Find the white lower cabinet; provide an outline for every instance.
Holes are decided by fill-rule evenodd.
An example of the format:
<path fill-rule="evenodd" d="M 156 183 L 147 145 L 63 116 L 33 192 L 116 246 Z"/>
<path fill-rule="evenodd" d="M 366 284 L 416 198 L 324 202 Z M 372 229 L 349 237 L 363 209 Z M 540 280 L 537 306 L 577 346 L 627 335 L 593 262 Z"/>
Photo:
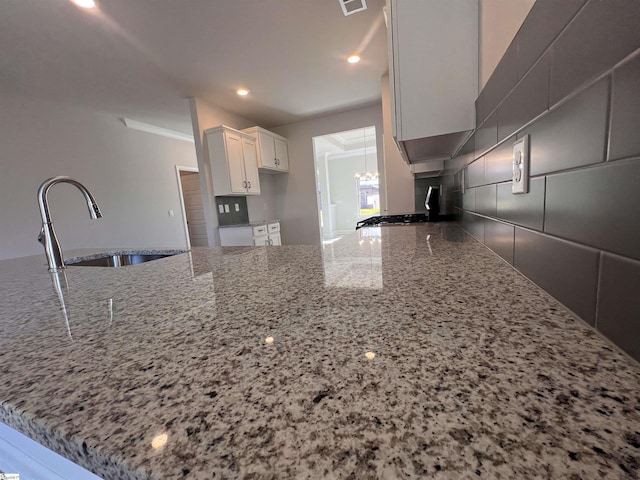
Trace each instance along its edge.
<path fill-rule="evenodd" d="M 221 246 L 270 246 L 281 245 L 280 230 L 279 222 L 253 226 L 219 227 Z"/>

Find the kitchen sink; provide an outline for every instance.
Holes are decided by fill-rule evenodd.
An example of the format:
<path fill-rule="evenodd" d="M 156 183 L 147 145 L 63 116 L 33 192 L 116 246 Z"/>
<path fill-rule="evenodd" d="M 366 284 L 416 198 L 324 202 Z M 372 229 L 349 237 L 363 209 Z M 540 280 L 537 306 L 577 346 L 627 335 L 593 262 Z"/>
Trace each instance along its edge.
<path fill-rule="evenodd" d="M 136 265 L 172 256 L 183 252 L 170 253 L 138 254 L 107 254 L 89 259 L 76 261 L 72 260 L 64 262 L 69 266 L 83 266 L 106 267 L 118 267 Z"/>

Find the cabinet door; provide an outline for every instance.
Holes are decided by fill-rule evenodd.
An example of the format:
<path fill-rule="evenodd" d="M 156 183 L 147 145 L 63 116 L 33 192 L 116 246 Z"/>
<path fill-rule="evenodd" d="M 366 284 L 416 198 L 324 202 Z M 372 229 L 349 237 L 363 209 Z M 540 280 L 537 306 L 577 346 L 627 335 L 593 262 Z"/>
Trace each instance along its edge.
<path fill-rule="evenodd" d="M 258 133 L 258 137 L 260 144 L 260 162 L 262 167 L 273 169 L 277 169 L 276 160 L 276 156 L 277 156 L 274 143 L 273 138 L 269 136 L 262 133 Z"/>
<path fill-rule="evenodd" d="M 245 180 L 243 154 L 243 148 L 241 136 L 234 133 L 225 131 L 224 135 L 225 139 L 230 185 L 232 193 L 245 193 L 247 190 Z"/>
<path fill-rule="evenodd" d="M 277 233 L 275 233 L 269 234 L 270 245 L 274 246 L 278 246 L 281 245 L 281 236 L 279 232 Z"/>
<path fill-rule="evenodd" d="M 244 159 L 244 167 L 245 177 L 247 184 L 247 194 L 260 195 L 260 188 L 258 170 L 256 148 L 255 142 L 247 138 L 243 137 L 242 140 L 242 151 Z"/>
<path fill-rule="evenodd" d="M 289 169 L 288 151 L 287 146 L 287 142 L 283 140 L 278 138 L 274 138 L 275 154 L 277 161 L 277 165 L 279 170 L 288 171 Z"/>
<path fill-rule="evenodd" d="M 269 245 L 269 237 L 266 235 L 263 236 L 253 237 L 254 246 L 264 246 Z"/>

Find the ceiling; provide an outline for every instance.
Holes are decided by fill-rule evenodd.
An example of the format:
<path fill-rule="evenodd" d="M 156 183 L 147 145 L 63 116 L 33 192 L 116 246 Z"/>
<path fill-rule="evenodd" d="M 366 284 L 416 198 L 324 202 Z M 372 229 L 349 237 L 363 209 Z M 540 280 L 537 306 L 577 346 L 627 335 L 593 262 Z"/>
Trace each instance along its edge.
<path fill-rule="evenodd" d="M 97 0 L 98 8 L 90 11 L 79 9 L 66 0 L 0 0 L 0 93 L 17 93 L 134 119 L 187 133 L 191 132 L 187 98 L 195 95 L 268 128 L 376 102 L 380 99 L 380 78 L 388 70 L 386 34 L 382 13 L 384 0 L 367 0 L 368 10 L 345 17 L 338 0 Z M 357 64 L 346 63 L 346 55 L 360 52 L 363 60 Z M 234 91 L 242 85 L 250 90 L 249 97 L 238 97 Z"/>

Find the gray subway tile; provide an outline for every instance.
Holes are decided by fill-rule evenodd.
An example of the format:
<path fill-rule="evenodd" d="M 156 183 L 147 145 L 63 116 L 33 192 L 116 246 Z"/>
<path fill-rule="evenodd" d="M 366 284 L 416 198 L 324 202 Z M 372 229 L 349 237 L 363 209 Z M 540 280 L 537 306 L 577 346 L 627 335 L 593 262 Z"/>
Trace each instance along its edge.
<path fill-rule="evenodd" d="M 602 258 L 598 302 L 597 323 L 595 327 L 635 359 L 640 361 L 640 262 L 604 253 Z"/>
<path fill-rule="evenodd" d="M 476 189 L 476 212 L 485 215 L 495 217 L 496 215 L 496 184 L 481 186 Z"/>
<path fill-rule="evenodd" d="M 507 49 L 482 91 L 483 97 L 483 102 L 482 106 L 484 110 L 485 116 L 495 109 L 498 105 L 509 93 L 515 86 L 518 80 L 517 71 L 517 64 L 518 58 L 517 45 L 514 41 Z"/>
<path fill-rule="evenodd" d="M 518 78 L 522 78 L 525 74 L 586 2 L 586 0 L 537 0 L 532 7 L 516 36 L 516 41 L 518 45 Z"/>
<path fill-rule="evenodd" d="M 485 181 L 488 183 L 494 183 L 511 180 L 512 175 L 513 144 L 515 141 L 515 136 L 512 138 L 507 140 L 501 145 L 485 155 Z"/>
<path fill-rule="evenodd" d="M 576 88 L 610 69 L 617 63 L 640 47 L 640 29 L 637 22 L 640 17 L 640 0 L 591 0 L 584 7 L 552 46 L 553 54 L 551 80 L 551 106 L 573 92 Z"/>
<path fill-rule="evenodd" d="M 595 312 L 599 254 L 597 250 L 542 234 L 515 228 L 514 266 L 520 271 L 591 325 L 595 325 Z"/>
<path fill-rule="evenodd" d="M 497 212 L 496 216 L 501 219 L 536 230 L 542 231 L 544 218 L 545 186 L 545 178 L 541 177 L 530 179 L 528 194 L 513 195 L 512 190 L 512 182 L 497 184 Z"/>
<path fill-rule="evenodd" d="M 519 134 L 518 138 L 530 133 L 530 175 L 537 175 L 605 161 L 605 153 L 609 79 L 605 78 L 551 112 Z"/>
<path fill-rule="evenodd" d="M 467 187 L 473 187 L 485 184 L 484 172 L 485 168 L 485 160 L 483 156 L 481 158 L 468 165 L 467 170 Z"/>
<path fill-rule="evenodd" d="M 500 222 L 487 219 L 485 219 L 484 232 L 485 244 L 488 247 L 501 257 L 513 265 L 514 230 L 514 226 Z"/>
<path fill-rule="evenodd" d="M 472 213 L 464 212 L 463 217 L 463 228 L 474 238 L 479 242 L 484 243 L 484 218 L 476 215 Z"/>
<path fill-rule="evenodd" d="M 479 126 L 475 134 L 475 147 L 476 155 L 480 154 L 497 144 L 497 116 L 495 112 L 487 118 L 482 125 Z"/>
<path fill-rule="evenodd" d="M 631 60 L 614 71 L 612 93 L 611 130 L 609 152 L 609 159 L 616 159 L 635 156 L 640 156 L 640 53 Z"/>
<path fill-rule="evenodd" d="M 463 209 L 469 211 L 474 212 L 476 209 L 476 188 L 466 188 L 462 196 L 462 205 Z"/>
<path fill-rule="evenodd" d="M 535 66 L 522 80 L 518 85 L 505 99 L 498 109 L 498 142 L 506 138 L 547 109 L 549 104 L 549 56 L 545 54 Z"/>
<path fill-rule="evenodd" d="M 615 162 L 584 169 L 547 176 L 544 231 L 556 235 L 636 259 L 640 259 L 640 189 L 640 160 Z"/>

